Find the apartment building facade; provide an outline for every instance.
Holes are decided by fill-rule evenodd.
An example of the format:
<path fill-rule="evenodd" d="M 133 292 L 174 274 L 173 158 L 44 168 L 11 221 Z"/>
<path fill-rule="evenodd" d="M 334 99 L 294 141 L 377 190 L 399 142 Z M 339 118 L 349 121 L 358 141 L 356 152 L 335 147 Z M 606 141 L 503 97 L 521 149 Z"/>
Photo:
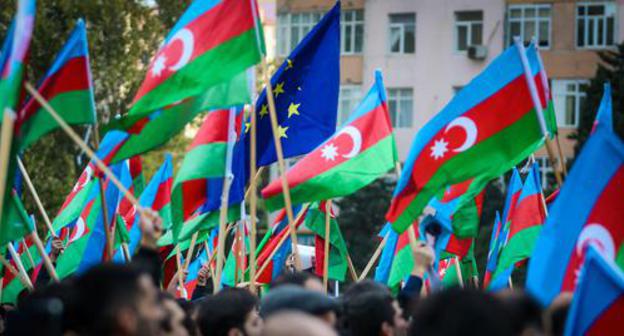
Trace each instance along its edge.
<path fill-rule="evenodd" d="M 390 113 L 395 132 L 400 159 L 405 160 L 417 131 L 450 101 L 454 95 L 510 44 L 513 36 L 519 36 L 525 41 L 536 38 L 549 76 L 560 130 L 561 147 L 565 157 L 572 158 L 574 142 L 566 137 L 578 126 L 580 106 L 584 98 L 584 87 L 596 71 L 598 60 L 596 51 L 612 48 L 624 38 L 624 1 L 524 0 L 343 0 L 342 5 L 341 30 L 341 81 L 338 120 L 343 122 L 372 84 L 375 68 L 383 71 Z M 285 57 L 334 4 L 334 0 L 276 0 L 276 58 Z M 547 183 L 551 169 L 545 157 L 545 151 L 541 150 L 537 154 L 543 173 L 542 180 Z"/>

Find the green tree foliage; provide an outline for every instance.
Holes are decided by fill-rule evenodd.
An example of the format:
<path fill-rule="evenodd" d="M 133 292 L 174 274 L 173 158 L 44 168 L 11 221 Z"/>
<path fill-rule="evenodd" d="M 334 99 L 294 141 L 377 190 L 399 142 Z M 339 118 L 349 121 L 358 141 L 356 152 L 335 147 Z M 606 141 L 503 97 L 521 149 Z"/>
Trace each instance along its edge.
<path fill-rule="evenodd" d="M 148 63 L 164 37 L 166 31 L 178 17 L 188 1 L 170 0 L 157 1 L 163 10 L 159 11 L 142 0 L 38 0 L 36 20 L 27 73 L 27 79 L 34 84 L 45 74 L 79 18 L 83 18 L 87 25 L 91 68 L 93 73 L 98 120 L 103 123 L 109 120 L 112 116 L 126 112 L 138 87 L 143 79 Z M 39 141 L 25 152 L 24 162 L 50 216 L 54 216 L 70 190 L 83 167 L 76 164 L 75 156 L 79 153 L 78 149 L 62 131 L 57 131 Z M 16 0 L 0 0 L 0 40 L 4 38 L 15 12 Z M 162 153 L 154 153 L 144 159 L 148 172 L 153 172 L 162 161 Z M 179 136 L 162 150 L 182 153 L 187 141 L 183 136 Z M 29 211 L 38 214 L 26 191 L 26 204 Z M 80 133 L 84 133 L 84 128 L 75 128 Z"/>
<path fill-rule="evenodd" d="M 577 154 L 590 134 L 603 93 L 603 84 L 610 81 L 612 88 L 614 130 L 624 139 L 624 42 L 615 49 L 597 52 L 601 61 L 598 65 L 598 68 L 586 91 L 587 96 L 585 102 L 581 107 L 579 125 L 578 129 L 571 137 L 577 140 L 575 150 Z"/>

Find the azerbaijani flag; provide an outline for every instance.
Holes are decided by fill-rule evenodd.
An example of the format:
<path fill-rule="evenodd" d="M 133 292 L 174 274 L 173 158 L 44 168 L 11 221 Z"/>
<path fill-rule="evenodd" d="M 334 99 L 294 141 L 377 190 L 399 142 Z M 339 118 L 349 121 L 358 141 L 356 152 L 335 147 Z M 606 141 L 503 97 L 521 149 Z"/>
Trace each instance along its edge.
<path fill-rule="evenodd" d="M 594 245 L 608 260 L 614 260 L 620 268 L 624 268 L 624 227 L 621 220 L 624 216 L 624 208 L 621 203 L 624 198 L 624 143 L 610 125 L 603 127 L 597 127 L 577 157 L 565 183 L 551 208 L 548 219 L 535 245 L 536 254 L 529 260 L 526 289 L 544 305 L 548 305 L 560 292 L 574 290 L 578 281 L 578 274 L 586 256 L 587 246 Z"/>
<path fill-rule="evenodd" d="M 453 236 L 458 239 L 467 240 L 477 236 L 482 209 L 485 191 L 481 191 L 475 196 L 468 191 L 477 183 L 474 179 L 470 179 L 461 183 L 450 186 L 445 190 L 443 194 L 433 198 L 428 204 L 436 210 L 436 217 L 440 218 L 444 218 L 450 222 L 453 232 Z"/>
<path fill-rule="evenodd" d="M 78 20 L 75 27 L 68 40 L 62 48 L 53 64 L 40 83 L 37 90 L 61 116 L 70 125 L 88 124 L 94 124 L 96 120 L 93 87 L 89 62 L 87 37 L 85 25 L 82 20 Z M 35 99 L 31 98 L 26 103 L 18 116 L 16 128 L 19 132 L 21 149 L 25 149 L 42 136 L 59 127 L 54 119 Z"/>
<path fill-rule="evenodd" d="M 510 215 L 510 220 L 509 231 L 506 238 L 505 245 L 500 253 L 497 266 L 492 277 L 495 279 L 502 274 L 507 274 L 506 270 L 529 257 L 533 254 L 535 243 L 544 223 L 546 218 L 541 187 L 541 183 L 539 180 L 539 170 L 537 163 L 533 163 L 525 182 L 515 207 Z"/>
<path fill-rule="evenodd" d="M 419 131 L 414 141 L 403 172 L 395 190 L 391 204 L 386 217 L 399 232 L 403 232 L 420 214 L 432 197 L 448 186 L 462 182 L 472 178 L 478 178 L 484 182 L 500 175 L 527 157 L 543 143 L 543 135 L 535 108 L 532 101 L 528 80 L 534 81 L 539 69 L 535 46 L 530 46 L 523 55 L 521 48 L 514 47 L 508 48 L 451 100 L 448 105 Z M 528 60 L 528 77 L 526 77 L 523 62 L 525 55 Z M 536 85 L 538 93 L 544 91 L 540 80 Z"/>
<path fill-rule="evenodd" d="M 392 265 L 395 254 L 396 246 L 398 242 L 399 235 L 392 227 L 390 223 L 386 223 L 378 235 L 378 236 L 382 238 L 387 240 L 382 250 L 378 264 L 375 270 L 374 280 L 383 284 L 387 284 L 389 279 Z"/>
<path fill-rule="evenodd" d="M 213 87 L 201 95 L 168 105 L 144 117 L 124 117 L 111 121 L 106 127 L 110 129 L 119 129 L 128 133 L 128 138 L 118 150 L 110 161 L 114 163 L 147 152 L 164 144 L 177 134 L 200 113 L 226 106 L 236 106 L 249 103 L 251 99 L 247 73 L 243 72 L 235 77 L 229 82 Z"/>
<path fill-rule="evenodd" d="M 624 274 L 612 260 L 602 254 L 593 246 L 588 246 L 585 261 L 579 277 L 579 282 L 574 294 L 573 300 L 566 321 L 565 336 L 590 335 L 621 335 L 621 319 L 624 313 Z"/>
<path fill-rule="evenodd" d="M 171 154 L 167 154 L 163 163 L 156 173 L 153 176 L 151 180 L 139 198 L 139 203 L 142 207 L 151 209 L 158 213 L 162 219 L 164 228 L 170 227 L 171 223 L 171 210 L 170 201 L 173 167 Z M 116 225 L 125 225 L 129 240 L 128 243 L 129 251 L 132 255 L 138 249 L 142 236 L 141 229 L 139 223 L 140 219 L 140 215 L 136 213 L 136 208 L 131 206 L 125 211 L 120 211 L 123 218 L 123 223 L 116 222 Z M 114 256 L 114 260 L 120 262 L 124 261 L 123 251 L 119 250 Z M 129 203 L 125 197 L 119 203 L 125 202 Z"/>
<path fill-rule="evenodd" d="M 486 266 L 483 281 L 483 288 L 487 288 L 492 277 L 492 273 L 496 270 L 498 257 L 498 252 L 501 239 L 502 225 L 500 217 L 500 214 L 497 210 L 495 217 L 495 221 L 492 230 L 487 257 Z"/>
<path fill-rule="evenodd" d="M 135 97 L 129 117 L 146 116 L 160 108 L 185 99 L 205 93 L 207 89 L 229 81 L 234 77 L 260 61 L 264 48 L 262 29 L 258 17 L 256 0 L 196 0 L 188 8 L 169 33 L 148 68 L 146 76 Z"/>
<path fill-rule="evenodd" d="M 142 160 L 140 156 L 134 156 L 129 159 L 129 164 L 130 172 L 133 182 L 132 181 L 133 190 L 136 195 L 141 195 L 145 187 L 145 178 L 143 174 L 143 169 Z"/>
<path fill-rule="evenodd" d="M 244 187 L 247 176 L 244 164 L 244 147 L 242 143 L 242 108 L 232 108 L 225 110 L 218 110 L 208 113 L 202 125 L 190 146 L 174 180 L 172 194 L 172 233 L 174 241 L 179 238 L 183 239 L 200 229 L 209 229 L 201 223 L 218 216 L 215 211 L 220 208 L 224 177 L 231 172 L 234 178 L 231 185 L 228 205 L 232 209 L 227 216 L 230 221 L 237 219 L 241 212 L 233 207 L 242 201 L 244 194 Z M 194 220 L 194 224 L 185 229 L 184 237 L 179 236 L 184 222 L 190 219 L 195 215 L 201 215 L 201 219 Z M 234 125 L 229 125 L 231 119 Z"/>
<path fill-rule="evenodd" d="M 292 250 L 292 243 L 290 239 L 288 220 L 286 216 L 286 211 L 282 210 L 278 215 L 272 227 L 265 236 L 258 246 L 256 252 L 257 258 L 258 272 L 268 259 L 268 265 L 263 272 L 256 273 L 257 282 L 262 283 L 269 283 L 277 278 L 282 272 L 286 259 Z M 293 214 L 300 219 L 294 224 L 297 229 L 304 222 L 308 209 L 297 206 L 293 208 Z M 269 260 L 270 253 L 277 248 L 278 243 L 284 235 L 288 235 L 284 242 Z M 302 215 L 298 214 L 302 211 L 306 211 Z"/>
<path fill-rule="evenodd" d="M 62 205 L 53 221 L 52 225 L 55 231 L 69 225 L 77 219 L 83 210 L 88 199 L 92 194 L 92 190 L 97 183 L 97 177 L 99 170 L 96 166 L 94 161 L 90 161 L 83 171 L 69 194 Z M 99 158 L 105 157 L 111 152 L 126 138 L 123 132 L 114 131 L 106 133 L 100 144 L 99 149 L 96 154 Z"/>
<path fill-rule="evenodd" d="M 381 72 L 377 71 L 375 75 L 375 83 L 365 98 L 342 127 L 332 136 L 298 162 L 286 174 L 293 204 L 322 200 L 348 195 L 367 185 L 393 168 L 397 159 L 396 148 L 387 106 Z M 277 178 L 261 191 L 267 208 L 271 210 L 284 207 L 283 193 L 281 181 Z"/>
<path fill-rule="evenodd" d="M 36 0 L 19 0 L 17 3 L 17 10 L 14 21 L 10 27 L 2 48 L 0 55 L 0 112 L 4 113 L 6 107 L 14 110 L 18 103 L 19 95 L 21 89 L 25 65 L 25 60 L 28 55 L 33 32 L 36 8 Z"/>
<path fill-rule="evenodd" d="M 611 87 L 610 83 L 605 83 L 604 86 L 603 96 L 596 115 L 594 123 L 592 129 L 592 134 L 598 126 L 603 126 L 609 128 L 613 128 L 612 104 Z"/>
<path fill-rule="evenodd" d="M 345 277 L 348 267 L 348 261 L 347 263 L 348 253 L 347 246 L 341 232 L 332 206 L 330 210 L 330 241 L 328 273 L 328 278 L 340 281 L 345 281 Z M 316 203 L 310 207 L 305 219 L 305 226 L 315 234 L 315 263 L 314 267 L 316 275 L 322 277 L 324 273 L 324 264 L 325 228 L 327 208 L 327 201 L 322 201 Z"/>

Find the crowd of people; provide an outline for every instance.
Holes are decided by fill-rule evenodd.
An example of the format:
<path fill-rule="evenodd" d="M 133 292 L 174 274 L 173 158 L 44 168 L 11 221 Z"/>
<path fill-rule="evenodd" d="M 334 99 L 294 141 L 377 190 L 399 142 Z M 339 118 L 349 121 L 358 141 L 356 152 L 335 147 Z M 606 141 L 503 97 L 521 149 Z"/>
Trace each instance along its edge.
<path fill-rule="evenodd" d="M 156 240 L 160 232 L 156 221 L 142 221 L 143 239 L 141 248 L 129 264 L 105 263 L 94 267 L 83 274 L 65 279 L 57 283 L 51 282 L 45 273 L 40 276 L 33 292 L 24 291 L 15 306 L 6 304 L 1 307 L 2 333 L 6 335 L 164 335 L 243 336 L 274 335 L 278 336 L 355 335 L 372 336 L 389 335 L 562 335 L 570 297 L 561 296 L 548 310 L 544 310 L 526 294 L 519 290 L 492 294 L 472 288 L 454 288 L 423 293 L 423 278 L 433 262 L 434 254 L 430 247 L 423 243 L 413 249 L 414 266 L 409 277 L 397 294 L 382 284 L 369 280 L 360 281 L 351 285 L 338 298 L 327 295 L 320 279 L 310 272 L 286 270 L 260 297 L 246 288 L 224 288 L 214 294 L 208 265 L 204 265 L 198 276 L 198 284 L 191 300 L 177 299 L 168 290 L 161 290 L 161 264 L 156 247 Z M 62 242 L 55 241 L 51 257 L 55 259 L 62 250 Z"/>

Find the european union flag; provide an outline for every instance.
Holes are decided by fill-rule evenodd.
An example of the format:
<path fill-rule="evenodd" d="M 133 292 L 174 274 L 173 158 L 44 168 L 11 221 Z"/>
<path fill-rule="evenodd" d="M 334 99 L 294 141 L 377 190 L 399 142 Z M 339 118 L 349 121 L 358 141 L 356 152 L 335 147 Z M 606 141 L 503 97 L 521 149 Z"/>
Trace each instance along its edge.
<path fill-rule="evenodd" d="M 305 37 L 283 63 L 271 79 L 279 127 L 278 128 L 285 158 L 306 154 L 315 148 L 335 132 L 340 74 L 339 70 L 340 48 L 340 2 L 339 1 Z M 256 103 L 257 123 L 257 166 L 264 166 L 276 162 L 277 158 L 265 90 L 264 89 Z"/>

